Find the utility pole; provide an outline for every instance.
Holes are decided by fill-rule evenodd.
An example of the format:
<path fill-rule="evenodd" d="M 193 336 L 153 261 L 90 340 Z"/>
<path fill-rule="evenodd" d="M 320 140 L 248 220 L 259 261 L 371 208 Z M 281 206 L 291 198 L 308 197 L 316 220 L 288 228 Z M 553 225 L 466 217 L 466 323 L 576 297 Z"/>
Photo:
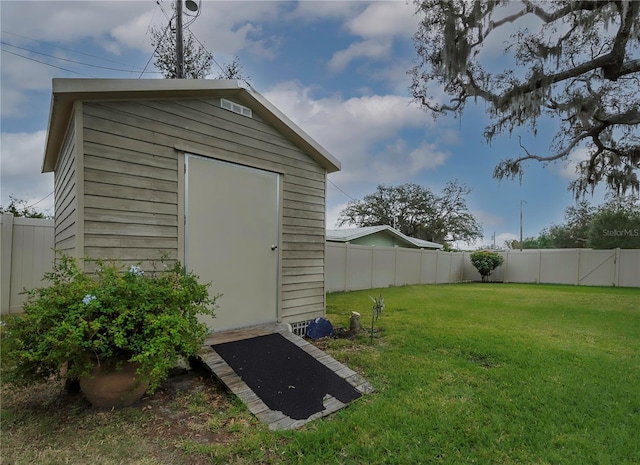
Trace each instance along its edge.
<path fill-rule="evenodd" d="M 524 250 L 523 249 L 523 203 L 527 203 L 521 199 L 520 204 L 520 251 Z"/>
<path fill-rule="evenodd" d="M 176 20 L 176 79 L 184 79 L 184 53 L 183 32 L 182 9 L 182 0 L 175 0 Z"/>

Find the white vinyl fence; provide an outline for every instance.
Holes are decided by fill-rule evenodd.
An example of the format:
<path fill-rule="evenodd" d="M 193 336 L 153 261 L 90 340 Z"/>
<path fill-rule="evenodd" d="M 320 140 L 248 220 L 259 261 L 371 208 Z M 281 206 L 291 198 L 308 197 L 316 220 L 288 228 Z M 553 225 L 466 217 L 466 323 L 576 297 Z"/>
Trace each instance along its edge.
<path fill-rule="evenodd" d="M 325 284 L 327 292 L 366 289 L 413 284 L 441 284 L 480 280 L 480 275 L 470 262 L 470 252 L 448 252 L 391 247 L 378 247 L 331 243 L 326 243 Z M 557 250 L 532 250 L 499 252 L 505 257 L 505 263 L 491 274 L 490 280 L 523 283 L 557 283 L 562 284 L 640 287 L 640 249 L 620 250 L 561 249 Z M 0 214 L 0 309 L 2 314 L 20 312 L 25 296 L 20 294 L 23 290 L 41 286 L 44 273 L 51 270 L 54 258 L 54 220 L 15 218 L 9 214 Z"/>
<path fill-rule="evenodd" d="M 605 286 L 640 287 L 640 249 L 616 249 L 604 250 L 582 249 L 537 249 L 539 250 L 507 251 L 501 253 L 505 259 L 504 264 L 493 272 L 490 278 L 497 281 L 528 283 L 550 283 L 580 285 Z M 467 253 L 465 279 L 478 279 L 479 275 L 471 263 Z"/>
<path fill-rule="evenodd" d="M 0 214 L 0 309 L 2 314 L 20 312 L 26 296 L 19 294 L 25 289 L 43 286 L 41 279 L 45 273 L 51 270 L 54 258 L 54 220 L 48 219 L 14 218 L 11 214 Z"/>
<path fill-rule="evenodd" d="M 327 292 L 355 290 L 414 284 L 437 284 L 481 280 L 480 275 L 471 263 L 470 252 L 448 252 L 390 247 L 363 246 L 347 244 L 326 243 L 326 271 L 325 280 Z M 624 250 L 559 249 L 555 250 L 528 250 L 499 252 L 505 259 L 504 264 L 495 270 L 488 279 L 494 281 L 525 283 L 548 283 L 586 285 L 640 287 L 640 249 Z"/>

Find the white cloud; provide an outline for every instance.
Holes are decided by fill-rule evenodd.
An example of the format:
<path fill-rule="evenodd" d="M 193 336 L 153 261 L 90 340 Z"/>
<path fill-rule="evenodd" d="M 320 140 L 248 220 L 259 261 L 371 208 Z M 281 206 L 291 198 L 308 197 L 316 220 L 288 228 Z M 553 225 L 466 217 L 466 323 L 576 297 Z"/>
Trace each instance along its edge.
<path fill-rule="evenodd" d="M 117 43 L 105 44 L 105 48 L 119 56 L 121 46 L 125 46 L 134 49 L 139 48 L 143 50 L 150 50 L 150 39 L 147 33 L 148 26 L 152 23 L 154 18 L 158 17 L 153 10 L 131 18 L 127 21 L 114 27 L 110 32 L 110 35 Z"/>
<path fill-rule="evenodd" d="M 415 174 L 436 168 L 444 163 L 448 155 L 431 142 L 424 141 L 417 146 L 409 146 L 401 134 L 402 131 L 427 127 L 431 122 L 407 97 L 395 95 L 373 95 L 343 99 L 338 96 L 314 99 L 312 90 L 294 82 L 289 82 L 278 85 L 264 94 L 267 98 L 342 162 L 342 171 L 333 175 L 332 179 L 355 196 L 354 183 L 377 183 L 404 181 Z M 374 150 L 378 144 L 382 144 L 382 149 Z"/>
<path fill-rule="evenodd" d="M 354 59 L 363 58 L 376 61 L 391 58 L 393 42 L 395 37 L 409 38 L 417 31 L 418 19 L 414 14 L 413 5 L 398 1 L 392 2 L 372 2 L 361 12 L 347 20 L 344 26 L 350 33 L 363 39 L 352 43 L 345 49 L 335 52 L 328 65 L 333 72 L 343 71 Z"/>
<path fill-rule="evenodd" d="M 258 1 L 254 2 L 234 2 L 230 1 L 218 2 L 205 1 L 202 5 L 200 16 L 194 21 L 190 28 L 197 37 L 215 55 L 220 54 L 232 56 L 244 50 L 263 58 L 273 58 L 277 53 L 280 38 L 273 36 L 265 36 L 260 24 L 279 21 L 286 10 L 290 8 L 290 4 L 283 2 Z"/>
<path fill-rule="evenodd" d="M 575 180 L 578 176 L 576 169 L 579 163 L 588 159 L 590 154 L 586 148 L 579 148 L 571 153 L 568 158 L 564 161 L 562 166 L 557 167 L 557 171 L 560 176 L 565 179 L 571 181 Z"/>
<path fill-rule="evenodd" d="M 41 168 L 46 131 L 38 131 L 34 133 L 2 133 L 0 137 L 2 158 L 0 163 L 1 191 L 1 202 L 4 207 L 9 204 L 9 195 L 31 202 L 42 199 L 53 191 L 53 174 L 41 174 Z M 38 210 L 47 210 L 53 207 L 53 195 L 44 202 L 38 205 Z"/>
<path fill-rule="evenodd" d="M 312 89 L 295 82 L 284 82 L 266 92 L 265 96 L 287 115 L 330 150 L 346 154 L 363 145 L 368 145 L 372 142 L 387 139 L 405 126 L 417 127 L 425 124 L 426 119 L 421 111 L 410 103 L 408 97 L 392 95 L 376 95 L 356 97 L 345 100 L 338 96 L 334 96 L 317 99 L 312 96 Z"/>
<path fill-rule="evenodd" d="M 348 204 L 347 202 L 336 204 L 328 208 L 326 214 L 326 229 L 336 229 L 345 228 L 349 225 L 343 226 L 338 226 L 338 220 L 340 213 Z M 328 189 L 330 190 L 338 190 L 334 187 L 330 183 Z"/>
<path fill-rule="evenodd" d="M 348 66 L 350 62 L 358 58 L 383 59 L 391 55 L 392 44 L 391 40 L 372 39 L 360 42 L 354 42 L 347 48 L 334 53 L 329 63 L 330 69 L 335 72 L 339 72 L 344 70 Z"/>
<path fill-rule="evenodd" d="M 69 2 L 49 1 L 0 1 L 3 41 L 48 55 L 109 67 L 124 69 L 141 69 L 152 51 L 147 30 L 150 25 L 165 27 L 172 13 L 170 2 L 162 2 L 164 13 L 154 1 L 73 1 Z M 280 12 L 293 8 L 287 2 L 232 2 L 204 1 L 201 6 L 201 14 L 189 27 L 200 41 L 214 53 L 219 63 L 224 63 L 243 50 L 262 59 L 273 59 L 277 54 L 281 38 L 263 34 L 260 23 L 280 20 Z M 30 111 L 28 107 L 34 97 L 32 90 L 49 91 L 52 77 L 106 77 L 114 74 L 107 70 L 86 67 L 6 46 L 7 50 L 27 56 L 22 58 L 2 51 L 2 117 L 22 117 Z M 119 64 L 98 60 L 98 56 L 109 59 L 113 58 L 126 64 Z M 60 68 L 78 71 L 82 75 L 69 73 Z M 78 55 L 70 49 L 96 56 Z M 45 61 L 53 66 L 47 66 L 32 60 Z M 130 75 L 117 77 L 137 77 L 135 72 Z"/>
<path fill-rule="evenodd" d="M 0 106 L 0 112 L 2 116 L 17 117 L 24 116 L 29 110 L 26 104 L 27 96 L 23 93 L 14 89 L 2 88 L 2 96 Z"/>
<path fill-rule="evenodd" d="M 82 62 L 96 64 L 96 56 L 79 55 L 69 50 L 81 50 L 97 56 L 105 54 L 99 48 L 119 53 L 126 45 L 110 35 L 110 31 L 125 23 L 133 34 L 133 26 L 142 28 L 143 35 L 148 24 L 140 25 L 145 21 L 136 22 L 140 18 L 149 19 L 148 13 L 155 7 L 151 2 L 127 2 L 97 1 L 81 2 L 1 1 L 2 17 L 2 41 L 23 49 L 3 45 L 2 64 L 2 117 L 23 117 L 34 110 L 30 107 L 37 95 L 34 91 L 50 91 L 53 76 L 93 77 L 102 76 L 108 71 L 76 65 L 63 59 L 70 59 Z M 100 60 L 100 65 L 123 68 L 123 65 L 108 64 Z M 64 70 L 77 70 L 81 74 L 71 74 Z M 4 52 L 5 49 L 23 56 L 21 57 Z M 62 58 L 57 60 L 50 56 Z M 49 63 L 49 66 L 39 62 Z"/>
<path fill-rule="evenodd" d="M 494 214 L 483 210 L 474 210 L 472 213 L 477 220 L 483 227 L 487 227 L 492 228 L 498 226 L 504 225 L 504 218 L 500 216 Z"/>
<path fill-rule="evenodd" d="M 53 73 L 39 63 L 32 61 L 26 60 L 15 55 L 2 53 L 2 78 L 14 82 L 19 83 L 22 89 L 33 90 L 38 90 L 48 88 L 51 84 L 50 80 Z M 8 47 L 6 50 L 16 52 L 21 55 L 28 55 L 28 53 Z"/>
<path fill-rule="evenodd" d="M 487 248 L 492 247 L 501 248 L 505 248 L 505 242 L 514 240 L 515 239 L 519 239 L 518 235 L 511 233 L 508 232 L 504 233 L 500 233 L 495 235 L 495 237 L 491 236 L 485 237 L 482 243 L 482 247 Z"/>
<path fill-rule="evenodd" d="M 422 143 L 419 147 L 411 151 L 408 157 L 411 162 L 411 171 L 414 173 L 427 170 L 432 170 L 445 163 L 449 156 L 449 154 L 439 150 L 436 144 Z"/>
<path fill-rule="evenodd" d="M 361 14 L 347 22 L 346 26 L 351 33 L 365 38 L 398 36 L 411 37 L 417 31 L 418 21 L 418 17 L 414 15 L 414 7 L 412 2 L 396 1 L 394 2 L 372 2 Z"/>
<path fill-rule="evenodd" d="M 28 38 L 70 44 L 89 37 L 96 37 L 106 34 L 130 18 L 134 20 L 139 16 L 156 8 L 155 3 L 138 1 L 119 2 L 107 1 L 62 2 L 56 1 L 2 1 L 3 29 L 19 34 L 28 31 Z"/>
<path fill-rule="evenodd" d="M 423 142 L 416 148 L 410 147 L 404 139 L 397 139 L 387 146 L 385 150 L 382 154 L 374 155 L 370 156 L 371 176 L 379 183 L 400 183 L 405 182 L 412 177 L 421 172 L 433 170 L 444 164 L 449 157 L 449 154 L 438 149 L 437 145 L 425 142 Z"/>
<path fill-rule="evenodd" d="M 454 247 L 463 250 L 474 250 L 484 248 L 491 248 L 495 245 L 498 248 L 504 248 L 505 241 L 517 238 L 515 234 L 508 232 L 496 232 L 500 229 L 504 229 L 505 222 L 505 218 L 485 210 L 471 208 L 471 213 L 483 229 L 484 236 L 469 243 L 462 241 L 458 241 L 454 243 Z"/>
<path fill-rule="evenodd" d="M 320 20 L 327 19 L 340 19 L 353 17 L 355 13 L 362 10 L 363 3 L 355 1 L 299 1 L 294 10 L 285 16 L 285 19 L 290 20 L 301 21 L 305 23 L 309 23 Z"/>
<path fill-rule="evenodd" d="M 32 174 L 34 171 L 39 174 L 43 156 L 46 131 L 42 130 L 34 133 L 2 133 L 1 137 L 2 147 L 2 172 L 3 178 L 6 176 L 23 176 Z"/>
<path fill-rule="evenodd" d="M 461 136 L 461 132 L 458 130 L 449 129 L 445 128 L 440 128 L 437 135 L 437 142 L 446 145 L 458 145 L 462 143 Z"/>

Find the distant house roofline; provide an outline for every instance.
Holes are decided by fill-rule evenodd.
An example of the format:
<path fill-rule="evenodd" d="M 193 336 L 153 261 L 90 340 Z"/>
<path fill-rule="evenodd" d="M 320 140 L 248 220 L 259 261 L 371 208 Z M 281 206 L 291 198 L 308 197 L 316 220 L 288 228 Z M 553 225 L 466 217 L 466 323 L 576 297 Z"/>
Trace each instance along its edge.
<path fill-rule="evenodd" d="M 52 80 L 52 96 L 42 168 L 42 172 L 50 172 L 54 170 L 66 133 L 68 124 L 76 101 L 122 100 L 137 99 L 204 98 L 231 97 L 250 108 L 266 121 L 286 136 L 330 173 L 340 170 L 340 162 L 332 155 L 294 123 L 258 92 L 242 87 L 238 80 L 180 79 L 90 79 L 57 78 Z"/>
<path fill-rule="evenodd" d="M 382 231 L 386 231 L 401 241 L 419 248 L 438 249 L 442 249 L 443 245 L 432 242 L 410 237 L 390 226 L 386 225 L 364 227 L 332 230 L 326 230 L 326 240 L 332 242 L 340 242 L 344 243 Z"/>

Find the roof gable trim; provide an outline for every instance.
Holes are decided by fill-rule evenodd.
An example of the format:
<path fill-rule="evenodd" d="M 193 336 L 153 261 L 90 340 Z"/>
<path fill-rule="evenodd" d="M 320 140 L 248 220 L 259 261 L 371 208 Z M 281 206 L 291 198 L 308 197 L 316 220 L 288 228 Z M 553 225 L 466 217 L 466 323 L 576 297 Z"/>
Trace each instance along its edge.
<path fill-rule="evenodd" d="M 390 226 L 386 225 L 381 225 L 377 226 L 374 226 L 341 230 L 327 230 L 327 241 L 343 242 L 347 242 L 383 231 L 391 235 L 408 244 L 414 245 L 419 248 L 431 248 L 442 249 L 443 245 L 432 242 L 410 237 Z"/>
<path fill-rule="evenodd" d="M 174 98 L 233 97 L 260 115 L 263 119 L 281 132 L 330 173 L 340 170 L 340 162 L 260 94 L 240 86 L 238 81 L 232 80 L 155 79 L 149 80 L 125 79 L 65 79 L 52 80 L 52 94 L 47 135 L 42 167 L 42 172 L 53 172 L 65 134 L 65 130 L 72 115 L 72 109 L 75 101 L 146 99 Z"/>

